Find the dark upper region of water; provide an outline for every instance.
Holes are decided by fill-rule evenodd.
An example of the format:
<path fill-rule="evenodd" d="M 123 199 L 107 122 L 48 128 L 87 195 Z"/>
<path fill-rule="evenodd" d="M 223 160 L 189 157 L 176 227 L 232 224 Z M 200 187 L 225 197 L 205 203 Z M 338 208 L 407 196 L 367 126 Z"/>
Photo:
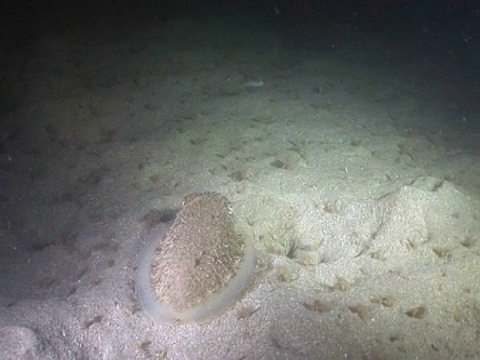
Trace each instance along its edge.
<path fill-rule="evenodd" d="M 287 27 L 304 29 L 304 36 L 308 35 L 308 30 L 314 30 L 316 23 L 335 22 L 349 24 L 351 28 L 370 29 L 374 31 L 394 33 L 408 38 L 411 32 L 434 33 L 448 37 L 458 33 L 461 27 L 461 34 L 467 42 L 475 33 L 474 25 L 480 15 L 480 6 L 477 0 L 407 0 L 399 1 L 377 0 L 234 0 L 173 0 L 151 1 L 114 0 L 52 1 L 38 0 L 3 1 L 0 16 L 3 42 L 14 31 L 30 30 L 38 32 L 60 30 L 65 26 L 79 26 L 83 21 L 121 26 L 130 26 L 134 19 L 142 21 L 166 21 L 180 16 L 241 17 L 253 22 L 260 22 L 269 26 L 278 26 L 287 32 Z"/>

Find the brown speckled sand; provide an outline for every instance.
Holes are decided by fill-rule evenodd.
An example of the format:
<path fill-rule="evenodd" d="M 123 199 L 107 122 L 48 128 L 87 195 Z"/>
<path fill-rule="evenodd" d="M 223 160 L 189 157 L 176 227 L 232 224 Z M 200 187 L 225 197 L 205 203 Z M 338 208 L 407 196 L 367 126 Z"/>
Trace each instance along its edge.
<path fill-rule="evenodd" d="M 243 256 L 243 241 L 235 231 L 228 204 L 227 199 L 219 194 L 212 193 L 206 194 L 189 195 L 184 201 L 182 207 L 166 237 L 157 248 L 152 265 L 151 279 L 158 298 L 178 309 L 191 308 L 205 300 L 210 294 L 215 293 L 222 289 L 235 273 Z"/>

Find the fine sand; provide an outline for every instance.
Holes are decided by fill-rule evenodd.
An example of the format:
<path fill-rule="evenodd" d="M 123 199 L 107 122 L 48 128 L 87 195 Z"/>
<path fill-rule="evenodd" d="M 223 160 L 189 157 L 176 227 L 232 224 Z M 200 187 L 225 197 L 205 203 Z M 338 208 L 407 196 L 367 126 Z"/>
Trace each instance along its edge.
<path fill-rule="evenodd" d="M 86 27 L 48 33 L 12 52 L 0 75 L 8 90 L 2 102 L 0 167 L 0 358 L 4 359 L 480 359 L 480 133 L 474 122 L 479 115 L 466 79 L 445 61 L 403 56 L 403 44 L 337 28 L 320 44 L 299 44 L 257 24 L 179 19 L 119 29 Z M 239 229 L 253 240 L 257 257 L 255 278 L 242 299 L 208 324 L 157 324 L 142 313 L 133 284 L 140 255 L 147 244 L 168 225 L 187 193 L 217 191 L 229 199 Z"/>

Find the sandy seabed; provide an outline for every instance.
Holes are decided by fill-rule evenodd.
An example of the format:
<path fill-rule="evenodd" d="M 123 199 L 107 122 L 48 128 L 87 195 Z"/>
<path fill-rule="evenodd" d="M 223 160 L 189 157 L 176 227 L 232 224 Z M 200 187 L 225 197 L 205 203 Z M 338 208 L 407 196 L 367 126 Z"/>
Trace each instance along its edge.
<path fill-rule="evenodd" d="M 441 97 L 458 87 L 426 73 L 425 65 L 393 60 L 402 50 L 391 43 L 389 48 L 359 33 L 345 33 L 313 51 L 289 43 L 265 28 L 242 29 L 242 24 L 178 20 L 122 32 L 82 30 L 46 35 L 11 55 L 11 65 L 1 71 L 12 97 L 22 100 L 2 115 L 0 166 L 0 350 L 7 359 L 480 359 L 480 131 L 469 128 L 469 120 L 479 116 L 464 103 L 453 107 Z M 140 311 L 133 284 L 139 256 L 145 245 L 166 226 L 187 193 L 217 191 L 229 198 L 239 229 L 254 241 L 258 259 L 255 279 L 244 296 L 225 313 L 207 324 L 162 325 L 152 322 Z"/>

